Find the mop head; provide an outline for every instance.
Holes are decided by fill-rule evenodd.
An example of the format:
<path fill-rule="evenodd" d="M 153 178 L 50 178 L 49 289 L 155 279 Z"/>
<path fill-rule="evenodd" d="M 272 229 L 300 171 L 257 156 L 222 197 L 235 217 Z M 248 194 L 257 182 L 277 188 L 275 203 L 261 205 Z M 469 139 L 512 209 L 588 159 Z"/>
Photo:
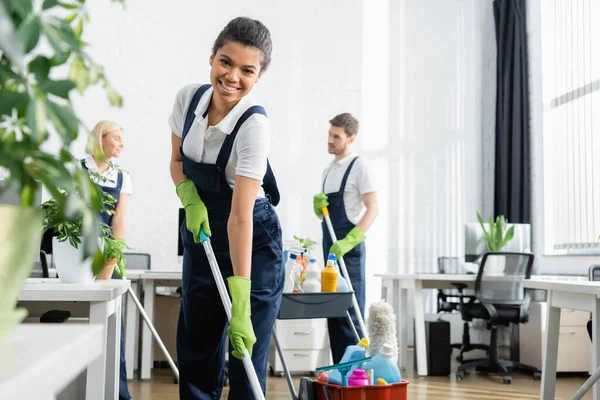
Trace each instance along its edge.
<path fill-rule="evenodd" d="M 397 360 L 398 352 L 398 343 L 396 333 L 396 317 L 391 306 L 383 300 L 382 301 L 374 303 L 370 306 L 368 323 L 367 329 L 370 342 L 369 345 L 369 354 L 372 356 L 378 353 L 385 343 L 392 346 L 394 354 L 394 360 Z"/>

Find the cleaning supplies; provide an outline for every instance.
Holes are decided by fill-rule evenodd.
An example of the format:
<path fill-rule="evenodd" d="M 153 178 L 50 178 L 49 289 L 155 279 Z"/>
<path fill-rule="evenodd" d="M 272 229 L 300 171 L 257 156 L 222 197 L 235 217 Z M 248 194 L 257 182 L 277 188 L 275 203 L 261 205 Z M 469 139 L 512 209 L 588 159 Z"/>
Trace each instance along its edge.
<path fill-rule="evenodd" d="M 335 264 L 336 271 L 338 272 L 337 289 L 338 292 L 348 292 L 349 290 L 348 288 L 348 284 L 346 280 L 340 272 L 339 266 L 337 262 Z"/>
<path fill-rule="evenodd" d="M 348 377 L 348 386 L 368 386 L 370 383 L 369 379 L 364 369 L 361 369 L 357 368 L 352 371 L 351 372 Z"/>
<path fill-rule="evenodd" d="M 345 352 L 340 362 L 341 363 L 351 362 L 352 361 L 365 358 L 365 354 L 369 344 L 369 342 L 365 337 L 359 341 L 357 345 L 351 345 L 347 347 Z M 338 385 L 342 385 L 342 375 L 339 370 L 333 370 L 330 374 L 328 378 L 328 383 L 330 383 Z M 357 364 L 353 366 L 351 370 L 361 366 Z"/>
<path fill-rule="evenodd" d="M 372 354 L 372 361 L 365 363 L 363 367 L 366 371 L 371 369 L 375 372 L 373 376 L 375 381 L 383 380 L 389 384 L 397 383 L 402 381 L 398 366 L 392 360 L 395 354 L 394 349 L 391 345 L 386 343 L 382 346 L 377 354 Z"/>
<path fill-rule="evenodd" d="M 294 280 L 295 280 L 293 275 L 294 267 L 296 263 L 296 258 L 297 258 L 296 254 L 290 252 L 289 257 L 286 263 L 285 268 L 285 276 L 284 293 L 292 293 L 294 286 Z"/>
<path fill-rule="evenodd" d="M 315 258 L 311 258 L 308 266 L 305 272 L 306 278 L 302 285 L 304 293 L 316 293 L 321 292 L 321 283 L 320 281 L 321 271 L 317 263 Z"/>
<path fill-rule="evenodd" d="M 321 292 L 337 292 L 337 283 L 339 275 L 334 266 L 335 262 L 335 255 L 330 254 L 328 258 L 326 266 L 321 273 Z"/>
<path fill-rule="evenodd" d="M 374 355 L 380 353 L 384 344 L 392 345 L 393 352 L 395 355 L 392 359 L 392 361 L 397 362 L 398 347 L 397 346 L 398 341 L 396 331 L 397 333 L 397 327 L 396 317 L 391 306 L 383 300 L 381 301 L 372 303 L 369 309 L 368 329 L 369 345 L 369 352 Z"/>

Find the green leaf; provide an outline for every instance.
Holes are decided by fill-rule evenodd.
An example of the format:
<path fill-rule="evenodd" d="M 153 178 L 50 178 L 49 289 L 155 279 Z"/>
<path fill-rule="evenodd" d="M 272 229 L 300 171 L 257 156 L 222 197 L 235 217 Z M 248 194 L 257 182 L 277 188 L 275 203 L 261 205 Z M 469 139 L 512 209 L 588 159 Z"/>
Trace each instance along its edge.
<path fill-rule="evenodd" d="M 104 266 L 105 262 L 105 258 L 101 251 L 97 251 L 94 255 L 93 261 L 92 264 L 92 271 L 94 276 L 98 275 L 102 270 Z"/>
<path fill-rule="evenodd" d="M 58 0 L 45 0 L 43 6 L 43 10 L 46 10 L 56 6 L 60 4 Z"/>
<path fill-rule="evenodd" d="M 79 7 L 79 6 L 75 4 L 66 3 L 62 3 L 61 5 L 63 8 L 72 10 L 80 8 Z"/>
<path fill-rule="evenodd" d="M 31 13 L 33 9 L 32 0 L 9 0 L 8 5 L 10 10 L 16 12 L 23 20 Z"/>
<path fill-rule="evenodd" d="M 46 112 L 45 99 L 40 96 L 35 96 L 35 98 L 30 101 L 28 105 L 26 115 L 27 123 L 31 131 L 31 133 L 36 142 L 40 143 L 46 130 L 45 128 L 46 122 Z"/>
<path fill-rule="evenodd" d="M 41 21 L 39 17 L 35 15 L 29 15 L 19 26 L 16 32 L 17 36 L 25 46 L 25 52 L 28 53 L 36 46 L 39 40 L 41 32 Z"/>
<path fill-rule="evenodd" d="M 25 93 L 16 92 L 4 90 L 0 90 L 0 98 L 2 99 L 0 102 L 0 115 L 4 115 L 11 114 L 12 109 L 16 108 L 24 112 L 26 108 L 27 104 L 29 100 L 29 96 Z"/>
<path fill-rule="evenodd" d="M 78 131 L 78 120 L 71 109 L 69 107 L 56 104 L 49 100 L 47 100 L 47 108 L 49 117 L 54 124 L 57 131 L 63 138 L 63 142 L 65 145 L 69 144 L 77 137 Z"/>
<path fill-rule="evenodd" d="M 38 83 L 40 84 L 44 82 L 48 79 L 50 68 L 50 60 L 43 56 L 38 56 L 30 62 L 28 66 L 29 72 L 34 74 Z"/>
<path fill-rule="evenodd" d="M 84 20 L 80 19 L 77 24 L 75 28 L 74 32 L 77 38 L 80 38 L 82 34 L 83 30 L 83 21 Z"/>
<path fill-rule="evenodd" d="M 64 64 L 69 58 L 71 53 L 69 52 L 65 52 L 63 53 L 56 53 L 55 56 L 50 59 L 51 65 L 52 66 L 56 66 Z"/>
<path fill-rule="evenodd" d="M 513 225 L 507 230 L 506 235 L 504 239 L 504 245 L 506 245 L 509 241 L 513 239 L 515 230 L 515 226 Z"/>
<path fill-rule="evenodd" d="M 111 86 L 108 84 L 106 84 L 106 89 L 108 98 L 111 105 L 119 107 L 122 107 L 123 102 L 122 98 L 118 92 Z"/>
<path fill-rule="evenodd" d="M 80 94 L 83 94 L 87 87 L 88 83 L 88 70 L 82 59 L 76 56 L 71 63 L 69 74 L 69 79 L 75 83 Z"/>
<path fill-rule="evenodd" d="M 69 92 L 76 87 L 75 83 L 70 80 L 60 80 L 56 81 L 48 80 L 41 85 L 40 84 L 40 88 L 47 92 L 48 92 L 65 99 L 69 99 Z"/>
<path fill-rule="evenodd" d="M 21 40 L 17 37 L 12 19 L 9 12 L 5 6 L 5 2 L 0 2 L 0 51 L 16 66 L 19 71 L 22 71 L 23 67 L 23 62 L 24 46 Z"/>
<path fill-rule="evenodd" d="M 77 13 L 73 13 L 69 15 L 65 18 L 65 21 L 70 23 L 75 20 L 75 17 L 76 19 L 78 15 Z"/>
<path fill-rule="evenodd" d="M 23 82 L 23 78 L 11 69 L 11 66 L 9 65 L 5 62 L 0 62 L 0 77 L 1 77 L 7 80 L 14 80 L 18 82 Z"/>
<path fill-rule="evenodd" d="M 59 28 L 50 23 L 46 22 L 42 24 L 42 30 L 44 34 L 54 51 L 59 54 L 66 53 L 70 52 L 72 49 L 64 43 Z"/>

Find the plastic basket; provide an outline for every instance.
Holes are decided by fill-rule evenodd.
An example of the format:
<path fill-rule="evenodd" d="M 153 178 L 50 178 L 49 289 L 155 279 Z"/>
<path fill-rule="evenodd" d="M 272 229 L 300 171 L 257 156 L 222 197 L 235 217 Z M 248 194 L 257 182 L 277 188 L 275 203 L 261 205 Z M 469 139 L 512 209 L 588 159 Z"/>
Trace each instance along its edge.
<path fill-rule="evenodd" d="M 319 382 L 314 382 L 316 389 L 316 394 L 317 400 L 407 400 L 407 392 L 408 380 L 403 382 L 387 385 L 365 386 L 346 387 L 330 384 L 326 384 Z"/>
<path fill-rule="evenodd" d="M 334 318 L 347 316 L 347 311 L 352 305 L 352 297 L 354 292 L 323 292 L 321 293 L 284 293 L 282 297 L 280 310 L 277 318 L 281 320 L 290 319 Z"/>

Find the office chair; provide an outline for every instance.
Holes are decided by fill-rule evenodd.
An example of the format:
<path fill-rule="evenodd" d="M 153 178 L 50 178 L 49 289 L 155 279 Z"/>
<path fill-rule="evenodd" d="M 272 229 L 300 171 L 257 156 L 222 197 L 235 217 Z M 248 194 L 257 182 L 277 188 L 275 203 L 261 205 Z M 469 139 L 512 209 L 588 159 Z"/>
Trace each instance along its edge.
<path fill-rule="evenodd" d="M 591 265 L 588 271 L 588 275 L 589 281 L 600 281 L 600 265 Z M 591 341 L 592 339 L 592 318 L 590 314 L 590 318 L 587 324 L 587 330 Z"/>
<path fill-rule="evenodd" d="M 450 283 L 458 289 L 448 291 L 438 290 L 438 313 L 445 312 L 449 313 L 459 309 L 460 304 L 467 300 L 471 303 L 476 302 L 476 297 L 472 295 L 466 295 L 462 292 L 467 286 L 465 283 Z M 455 343 L 451 344 L 451 348 L 460 350 L 460 354 L 456 358 L 459 362 L 463 362 L 463 354 L 470 351 L 477 349 L 483 350 L 489 353 L 489 346 L 484 344 L 473 344 L 470 340 L 469 323 L 465 321 L 463 327 L 462 343 Z M 438 269 L 439 273 L 444 274 L 461 273 L 461 259 L 457 257 L 438 257 Z M 452 299 L 456 299 L 459 301 L 448 301 Z"/>
<path fill-rule="evenodd" d="M 466 370 L 473 368 L 482 369 L 491 372 L 499 371 L 504 373 L 503 381 L 506 385 L 511 383 L 510 370 L 519 370 L 531 373 L 536 380 L 541 378 L 541 373 L 537 368 L 514 361 L 500 359 L 497 326 L 502 325 L 509 326 L 510 323 L 526 323 L 529 317 L 530 291 L 523 286 L 523 281 L 530 278 L 534 258 L 533 254 L 527 253 L 490 252 L 484 254 L 478 273 L 475 286 L 475 295 L 480 303 L 461 303 L 460 310 L 463 320 L 469 321 L 475 318 L 488 320 L 488 327 L 491 331 L 490 349 L 488 358 L 467 361 L 458 367 L 456 374 L 457 381 L 463 379 Z"/>

